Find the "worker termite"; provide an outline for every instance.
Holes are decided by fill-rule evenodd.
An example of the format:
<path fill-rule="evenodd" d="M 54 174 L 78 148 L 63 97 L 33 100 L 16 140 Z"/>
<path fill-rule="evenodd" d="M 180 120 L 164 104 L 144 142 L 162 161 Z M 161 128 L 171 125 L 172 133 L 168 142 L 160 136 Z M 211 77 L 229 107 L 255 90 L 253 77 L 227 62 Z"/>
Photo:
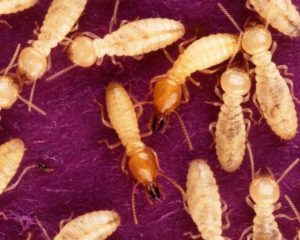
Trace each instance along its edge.
<path fill-rule="evenodd" d="M 216 86 L 215 91 L 217 96 L 225 102 L 223 103 L 211 103 L 216 106 L 221 106 L 217 122 L 210 123 L 209 128 L 214 137 L 218 159 L 223 169 L 228 172 L 232 172 L 237 170 L 241 164 L 244 156 L 246 144 L 249 151 L 251 151 L 250 147 L 247 143 L 247 137 L 246 124 L 249 128 L 251 123 L 249 119 L 244 119 L 243 112 L 244 110 L 252 111 L 248 108 L 243 110 L 240 104 L 248 100 L 250 88 L 251 88 L 251 80 L 247 72 L 239 68 L 229 68 L 221 75 L 221 86 L 224 92 L 223 97 Z M 217 128 L 214 134 L 213 132 L 213 128 Z M 244 99 L 243 96 L 247 94 L 248 94 Z"/>
<path fill-rule="evenodd" d="M 260 108 L 262 114 L 273 131 L 284 140 L 289 140 L 295 137 L 297 130 L 298 123 L 295 106 L 292 98 L 296 99 L 289 90 L 287 83 L 289 83 L 293 90 L 292 80 L 282 77 L 276 65 L 271 60 L 273 54 L 269 50 L 272 44 L 272 37 L 270 32 L 262 25 L 258 25 L 247 27 L 243 33 L 235 21 L 221 4 L 218 4 L 220 8 L 241 33 L 242 40 L 241 41 L 242 49 L 252 57 L 245 57 L 248 58 L 255 64 L 256 95 Z"/>
<path fill-rule="evenodd" d="M 281 214 L 274 216 L 273 212 L 277 210 L 281 207 L 281 203 L 277 203 L 279 199 L 280 195 L 279 183 L 290 171 L 294 167 L 299 163 L 300 159 L 296 159 L 282 174 L 276 181 L 271 171 L 265 172 L 257 172 L 250 185 L 249 191 L 251 198 L 247 197 L 246 200 L 247 204 L 252 208 L 253 208 L 256 214 L 253 221 L 254 225 L 249 227 L 244 230 L 240 238 L 240 240 L 247 234 L 247 239 L 260 240 L 258 239 L 275 240 L 282 240 L 283 238 L 275 218 L 284 217 L 290 219 L 287 215 Z M 253 233 L 246 234 L 251 231 L 252 229 Z M 252 172 L 252 177 L 254 174 Z"/>
<path fill-rule="evenodd" d="M 186 187 L 187 188 L 186 192 L 188 211 L 191 216 L 193 220 L 196 224 L 201 236 L 205 240 L 224 240 L 228 238 L 222 236 L 222 229 L 230 227 L 222 226 L 222 210 L 221 203 L 221 199 L 215 177 L 209 166 L 205 161 L 200 159 L 196 159 L 190 163 L 188 171 Z"/>
<path fill-rule="evenodd" d="M 289 204 L 294 213 L 295 214 L 298 221 L 300 224 L 300 214 L 299 212 L 290 198 L 286 195 L 285 194 L 285 198 L 286 200 Z M 300 240 L 300 227 L 297 232 L 297 236 L 293 239 L 296 240 Z"/>
<path fill-rule="evenodd" d="M 18 12 L 29 8 L 35 5 L 38 1 L 39 0 L 4 0 L 0 1 L 0 15 L 5 14 L 9 14 Z"/>
<path fill-rule="evenodd" d="M 173 184 L 181 193 L 185 199 L 185 194 L 182 188 L 171 179 L 160 171 L 158 158 L 156 152 L 151 148 L 145 145 L 141 139 L 141 138 L 151 134 L 151 132 L 145 134 L 141 134 L 138 125 L 137 116 L 135 112 L 134 106 L 128 94 L 121 84 L 114 82 L 108 84 L 106 92 L 106 103 L 108 115 L 110 122 L 106 121 L 104 118 L 103 107 L 99 102 L 103 124 L 107 127 L 112 128 L 115 130 L 121 141 L 115 144 L 110 145 L 107 140 L 102 140 L 98 143 L 105 143 L 109 149 L 114 149 L 122 144 L 126 150 L 121 163 L 121 168 L 127 175 L 126 167 L 127 157 L 129 158 L 128 163 L 129 170 L 131 174 L 136 181 L 132 191 L 132 208 L 135 224 L 138 222 L 135 209 L 135 190 L 140 185 L 144 186 L 147 193 L 153 200 L 161 200 L 161 195 L 157 180 L 158 176 L 161 176 Z"/>
<path fill-rule="evenodd" d="M 255 10 L 265 21 L 280 32 L 288 36 L 293 37 L 298 37 L 300 34 L 300 16 L 298 11 L 296 7 L 292 4 L 291 0 L 247 0 L 246 6 L 251 10 Z"/>
<path fill-rule="evenodd" d="M 237 35 L 222 33 L 218 34 L 213 34 L 199 39 L 195 41 L 184 50 L 182 48 L 182 44 L 180 47 L 181 54 L 173 64 L 172 68 L 168 70 L 166 74 L 157 76 L 151 80 L 151 84 L 156 82 L 153 92 L 154 105 L 156 110 L 152 122 L 152 130 L 155 132 L 159 132 L 165 129 L 171 113 L 175 113 L 178 118 L 180 116 L 176 111 L 177 107 L 182 103 L 182 93 L 184 97 L 184 102 L 189 102 L 189 95 L 186 86 L 186 79 L 188 78 L 195 84 L 199 86 L 199 84 L 189 78 L 191 74 L 197 71 L 202 71 L 221 63 L 231 57 L 239 50 L 238 37 Z M 186 130 L 183 130 L 188 140 L 189 140 Z"/>

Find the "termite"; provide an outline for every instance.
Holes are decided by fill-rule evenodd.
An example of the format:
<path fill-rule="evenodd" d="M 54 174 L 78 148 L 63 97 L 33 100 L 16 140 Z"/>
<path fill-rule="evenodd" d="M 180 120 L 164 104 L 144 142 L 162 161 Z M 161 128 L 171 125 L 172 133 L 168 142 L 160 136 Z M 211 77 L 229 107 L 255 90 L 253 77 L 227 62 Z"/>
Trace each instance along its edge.
<path fill-rule="evenodd" d="M 300 224 L 300 214 L 299 212 L 290 198 L 286 195 L 285 194 L 285 198 L 288 203 L 296 216 L 297 219 Z M 293 239 L 296 240 L 300 240 L 300 227 L 297 232 L 297 236 Z"/>
<path fill-rule="evenodd" d="M 242 103 L 248 100 L 250 88 L 251 88 L 251 80 L 249 74 L 241 68 L 229 68 L 221 75 L 221 86 L 224 92 L 223 97 L 217 87 L 215 89 L 217 96 L 225 103 L 212 103 L 213 105 L 221 107 L 217 122 L 214 122 L 209 125 L 209 128 L 214 137 L 216 145 L 216 152 L 220 163 L 223 169 L 228 172 L 235 172 L 240 166 L 244 157 L 246 145 L 250 151 L 250 147 L 247 143 L 247 128 L 249 129 L 251 123 L 249 119 L 245 119 L 243 113 L 244 110 L 252 111 L 249 109 L 242 109 L 241 104 Z M 213 128 L 216 128 L 215 133 L 213 132 Z M 242 96 L 246 95 L 246 97 Z"/>
<path fill-rule="evenodd" d="M 232 56 L 239 50 L 238 37 L 237 35 L 222 33 L 218 34 L 213 34 L 199 39 L 190 44 L 184 51 L 181 44 L 180 49 L 181 54 L 173 64 L 172 68 L 169 69 L 166 74 L 154 77 L 150 82 L 152 83 L 156 82 L 153 92 L 153 99 L 156 112 L 154 115 L 152 122 L 152 130 L 155 132 L 163 131 L 166 127 L 171 113 L 175 113 L 178 118 L 179 116 L 176 110 L 182 102 L 188 103 L 189 99 L 189 94 L 185 84 L 188 77 L 194 84 L 199 85 L 199 83 L 194 81 L 190 77 L 191 74 L 197 71 L 207 72 L 210 67 L 217 65 L 228 59 Z M 183 127 L 187 140 L 189 140 L 187 132 Z M 184 101 L 182 101 L 182 93 L 184 97 Z"/>
<path fill-rule="evenodd" d="M 296 136 L 298 123 L 295 105 L 292 98 L 296 99 L 289 90 L 287 83 L 291 84 L 291 88 L 293 88 L 292 82 L 290 79 L 284 78 L 281 75 L 278 68 L 272 60 L 272 52 L 268 50 L 272 44 L 272 37 L 270 32 L 264 26 L 259 24 L 254 26 L 247 27 L 243 33 L 235 21 L 221 4 L 217 4 L 234 25 L 241 33 L 241 44 L 244 51 L 251 56 L 250 59 L 255 65 L 256 92 L 255 97 L 257 97 L 260 109 L 262 114 L 273 131 L 284 140 L 290 140 Z"/>
<path fill-rule="evenodd" d="M 300 34 L 300 16 L 295 5 L 289 0 L 247 0 L 246 6 L 251 10 L 255 10 L 265 21 L 280 32 L 288 36 L 293 37 L 298 37 Z"/>
<path fill-rule="evenodd" d="M 108 115 L 110 122 L 105 120 L 102 104 L 98 103 L 101 111 L 102 121 L 105 126 L 115 130 L 121 141 L 115 144 L 109 144 L 107 140 L 100 140 L 99 143 L 105 143 L 109 149 L 114 149 L 122 144 L 126 150 L 121 163 L 121 168 L 124 173 L 128 174 L 126 170 L 126 163 L 128 157 L 128 165 L 130 173 L 136 181 L 132 191 L 132 204 L 134 220 L 136 224 L 138 222 L 135 210 L 135 191 L 139 184 L 143 186 L 152 200 L 161 200 L 161 195 L 157 180 L 158 176 L 160 176 L 171 182 L 181 193 L 184 198 L 185 194 L 182 188 L 173 180 L 161 172 L 159 166 L 159 161 L 156 152 L 151 148 L 145 145 L 141 138 L 151 134 L 151 131 L 145 134 L 141 134 L 138 125 L 138 121 L 134 106 L 128 94 L 122 85 L 116 82 L 112 82 L 108 84 L 106 91 L 106 103 Z"/>
<path fill-rule="evenodd" d="M 115 232 L 120 224 L 120 217 L 118 213 L 114 211 L 96 211 L 87 213 L 76 218 L 66 224 L 54 238 L 54 240 L 79 240 L 83 239 L 96 240 L 104 240 L 114 232 Z"/>
<path fill-rule="evenodd" d="M 240 240 L 247 234 L 247 239 L 260 240 L 260 239 L 271 240 L 282 240 L 283 238 L 275 218 L 284 217 L 290 219 L 287 215 L 282 214 L 275 216 L 273 212 L 279 209 L 282 205 L 278 201 L 280 197 L 280 191 L 279 184 L 282 179 L 299 163 L 300 159 L 296 159 L 282 174 L 276 181 L 275 178 L 271 171 L 265 172 L 258 171 L 255 175 L 250 185 L 249 191 L 251 196 L 246 198 L 247 204 L 252 208 L 253 208 L 256 214 L 253 220 L 254 225 L 249 227 L 244 230 L 240 238 Z M 252 230 L 253 233 L 248 233 Z M 252 177 L 254 174 L 252 171 Z"/>
<path fill-rule="evenodd" d="M 5 14 L 10 14 L 25 10 L 35 5 L 38 1 L 39 0 L 1 0 L 0 3 L 0 15 Z"/>
<path fill-rule="evenodd" d="M 196 159 L 190 163 L 188 171 L 186 187 L 186 195 L 187 201 L 188 211 L 196 225 L 201 235 L 204 240 L 224 240 L 228 238 L 222 236 L 222 229 L 226 228 L 226 226 L 222 226 L 222 212 L 221 199 L 217 183 L 213 173 L 208 164 L 204 160 L 200 159 Z"/>

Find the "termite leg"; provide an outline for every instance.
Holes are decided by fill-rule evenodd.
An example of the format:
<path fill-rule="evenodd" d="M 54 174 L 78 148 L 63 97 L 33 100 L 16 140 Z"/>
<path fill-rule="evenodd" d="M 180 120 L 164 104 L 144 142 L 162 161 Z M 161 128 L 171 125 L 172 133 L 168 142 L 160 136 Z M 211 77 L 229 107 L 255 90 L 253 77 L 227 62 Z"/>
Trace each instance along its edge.
<path fill-rule="evenodd" d="M 35 21 L 34 20 L 35 27 L 33 31 L 33 33 L 37 38 L 40 33 L 40 28 L 39 24 Z"/>
<path fill-rule="evenodd" d="M 247 195 L 246 200 L 247 205 L 252 208 L 254 208 L 254 206 L 253 202 L 250 197 L 251 196 Z"/>
<path fill-rule="evenodd" d="M 120 26 L 121 27 L 129 23 L 131 21 L 124 19 L 122 21 L 121 19 Z"/>
<path fill-rule="evenodd" d="M 112 63 L 117 66 L 118 66 L 120 70 L 119 69 L 118 74 L 124 71 L 124 67 L 122 63 L 116 60 L 114 56 L 111 56 Z"/>
<path fill-rule="evenodd" d="M 298 219 L 296 217 L 292 217 L 285 214 L 277 214 L 279 215 L 275 215 L 275 219 L 277 219 L 282 218 L 290 221 L 294 221 Z"/>
<path fill-rule="evenodd" d="M 274 211 L 275 211 L 279 210 L 282 206 L 280 202 L 274 205 Z"/>
<path fill-rule="evenodd" d="M 170 63 L 174 64 L 175 61 L 170 54 L 166 49 L 165 47 L 163 50 L 165 56 L 169 61 Z"/>
<path fill-rule="evenodd" d="M 133 58 L 139 61 L 144 57 L 144 54 L 139 55 L 133 56 L 132 55 Z"/>
<path fill-rule="evenodd" d="M 183 99 L 182 103 L 187 104 L 189 102 L 190 98 L 189 92 L 187 87 L 186 84 L 184 84 L 182 85 L 183 91 L 184 101 Z"/>
<path fill-rule="evenodd" d="M 212 106 L 219 107 L 223 105 L 223 104 L 219 102 L 216 102 L 204 101 L 205 104 L 214 105 Z"/>
<path fill-rule="evenodd" d="M 255 11 L 255 10 L 252 6 L 250 2 L 250 0 L 247 0 L 245 5 L 247 9 L 251 11 Z"/>
<path fill-rule="evenodd" d="M 203 74 L 210 75 L 215 73 L 224 67 L 218 67 L 214 69 L 206 69 L 198 71 L 199 72 Z"/>
<path fill-rule="evenodd" d="M 294 93 L 294 88 L 293 81 L 291 79 L 285 78 L 284 78 L 286 82 L 290 87 L 290 91 L 293 98 L 299 105 L 300 103 L 300 102 L 299 98 L 296 97 Z"/>
<path fill-rule="evenodd" d="M 201 85 L 200 81 L 195 80 L 192 76 L 189 76 L 188 79 L 192 84 L 199 88 L 202 88 Z"/>
<path fill-rule="evenodd" d="M 215 143 L 215 137 L 216 139 L 214 128 L 215 130 L 217 122 L 213 122 L 209 124 L 209 130 L 213 138 L 213 142 L 211 143 L 209 148 L 212 149 Z"/>
<path fill-rule="evenodd" d="M 220 84 L 220 80 L 219 77 L 214 87 L 215 94 L 218 96 L 221 101 L 223 101 L 223 97 L 221 93 L 219 88 Z"/>
<path fill-rule="evenodd" d="M 109 28 L 109 33 L 111 33 L 113 29 L 113 26 L 117 24 L 117 15 L 120 2 L 120 0 L 116 0 L 114 8 L 112 17 L 110 21 Z"/>
<path fill-rule="evenodd" d="M 222 226 L 222 230 L 226 230 L 229 229 L 231 224 L 230 225 L 229 214 L 231 212 L 227 212 L 225 215 L 225 218 L 226 224 Z"/>
<path fill-rule="evenodd" d="M 133 101 L 136 105 L 135 104 L 134 108 L 138 108 L 137 115 L 137 119 L 140 119 L 141 115 L 142 117 L 143 111 L 143 104 L 140 104 L 138 100 L 136 98 L 132 93 L 131 89 L 131 85 L 130 84 L 129 91 L 129 95 Z"/>
<path fill-rule="evenodd" d="M 118 148 L 120 145 L 121 147 L 121 142 L 119 141 L 113 144 L 111 144 L 105 139 L 100 139 L 102 140 L 98 140 L 97 143 L 100 144 L 105 144 L 107 148 L 109 148 L 111 150 Z"/>
<path fill-rule="evenodd" d="M 224 213 L 228 210 L 228 206 L 226 202 L 222 199 L 221 200 L 221 201 L 223 205 L 222 209 L 222 213 Z"/>
<path fill-rule="evenodd" d="M 48 71 L 52 66 L 52 59 L 50 53 L 47 58 L 47 70 L 45 71 Z"/>
<path fill-rule="evenodd" d="M 0 20 L 0 24 L 6 25 L 8 28 L 13 29 L 13 28 L 8 22 L 4 20 Z"/>
<path fill-rule="evenodd" d="M 275 42 L 274 40 L 271 48 L 270 51 L 272 54 L 273 55 L 277 49 L 278 44 L 277 44 L 276 40 Z"/>
<path fill-rule="evenodd" d="M 255 106 L 258 110 L 261 116 L 258 121 L 255 121 L 259 124 L 261 124 L 262 121 L 264 117 L 263 118 L 263 113 L 260 107 L 258 101 L 257 103 L 257 98 L 256 93 L 254 93 L 252 99 L 253 102 Z"/>
<path fill-rule="evenodd" d="M 184 41 L 178 45 L 178 49 L 181 54 L 185 51 L 185 50 L 184 46 L 192 42 L 196 39 L 196 36 L 193 37 Z"/>
<path fill-rule="evenodd" d="M 244 121 L 246 125 L 246 129 L 247 137 L 248 137 L 250 131 L 251 125 L 251 121 L 248 119 L 244 119 Z"/>
<path fill-rule="evenodd" d="M 253 240 L 253 233 L 251 233 L 247 235 L 247 240 Z"/>
<path fill-rule="evenodd" d="M 93 100 L 95 104 L 96 103 L 99 107 L 100 108 L 101 120 L 104 126 L 106 126 L 108 128 L 113 129 L 113 128 L 110 122 L 105 119 L 103 106 L 94 96 Z"/>
<path fill-rule="evenodd" d="M 202 237 L 203 236 L 199 233 L 200 234 L 194 234 L 191 232 L 186 232 L 182 235 L 191 239 L 198 239 Z"/>
<path fill-rule="evenodd" d="M 151 101 L 141 101 L 143 102 L 138 102 L 132 106 L 135 108 L 139 108 L 138 112 L 137 113 L 137 117 L 138 119 L 142 116 L 143 112 L 143 105 L 149 104 L 153 104 L 153 102 Z"/>
<path fill-rule="evenodd" d="M 149 85 L 149 92 L 147 93 L 145 98 L 147 99 L 153 92 L 153 84 L 159 81 L 165 77 L 167 75 L 159 75 L 157 76 L 156 76 L 150 80 Z"/>
<path fill-rule="evenodd" d="M 294 76 L 294 74 L 289 72 L 288 70 L 288 66 L 286 65 L 279 65 L 276 67 L 280 70 L 282 70 L 284 75 L 287 76 Z"/>
<path fill-rule="evenodd" d="M 250 226 L 245 229 L 243 231 L 239 239 L 240 240 L 242 240 L 243 239 L 246 234 L 247 236 L 247 240 L 249 236 L 253 234 L 247 234 L 252 230 L 252 226 Z"/>
<path fill-rule="evenodd" d="M 74 215 L 74 212 L 72 212 L 69 218 L 65 219 L 62 219 L 59 223 L 59 229 L 61 230 L 65 224 L 66 224 L 71 221 Z"/>
<path fill-rule="evenodd" d="M 128 172 L 126 169 L 127 157 L 126 152 L 124 152 L 121 162 L 120 167 L 121 165 L 121 169 L 124 174 L 128 176 L 129 173 Z"/>

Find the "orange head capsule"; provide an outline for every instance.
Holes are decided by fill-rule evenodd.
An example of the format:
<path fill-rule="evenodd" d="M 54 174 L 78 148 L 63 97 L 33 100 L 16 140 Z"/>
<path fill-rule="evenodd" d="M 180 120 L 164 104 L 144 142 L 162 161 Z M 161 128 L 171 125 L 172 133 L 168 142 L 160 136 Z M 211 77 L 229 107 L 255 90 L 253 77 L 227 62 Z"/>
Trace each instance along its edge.
<path fill-rule="evenodd" d="M 95 64 L 97 57 L 94 46 L 93 41 L 91 38 L 84 36 L 77 36 L 72 42 L 68 49 L 68 55 L 70 60 L 75 64 L 81 67 L 89 67 Z"/>
<path fill-rule="evenodd" d="M 275 179 L 274 180 L 274 176 L 269 173 L 259 174 L 251 183 L 250 186 L 250 195 L 252 199 L 253 199 L 255 203 L 260 204 L 272 205 L 276 203 L 279 199 L 280 195 L 280 191 L 279 186 Z"/>
<path fill-rule="evenodd" d="M 250 90 L 251 86 L 251 80 L 248 74 L 244 70 L 237 68 L 230 68 L 224 72 L 221 77 L 221 86 L 225 93 L 232 94 L 243 95 L 247 94 Z"/>
<path fill-rule="evenodd" d="M 13 78 L 9 76 L 1 76 L 0 79 L 0 109 L 3 108 L 10 108 L 15 102 L 18 98 L 19 94 L 19 88 L 18 84 L 14 82 Z"/>
<path fill-rule="evenodd" d="M 270 32 L 262 25 L 256 25 L 256 26 L 248 28 L 246 28 L 244 33 L 243 34 L 242 43 L 242 47 L 248 54 L 253 55 L 254 55 L 261 52 L 266 51 L 271 47 L 272 43 L 272 36 Z"/>
<path fill-rule="evenodd" d="M 47 58 L 38 51 L 32 47 L 27 47 L 22 50 L 19 56 L 18 61 L 18 71 L 21 76 L 24 76 L 26 81 L 29 82 L 36 80 L 43 76 L 44 74 L 47 70 L 48 63 L 47 62 Z"/>
<path fill-rule="evenodd" d="M 156 182 L 158 174 L 158 159 L 156 154 L 154 150 L 148 147 L 143 148 L 143 149 L 133 153 L 129 158 L 128 163 L 130 172 L 138 183 L 142 184 L 147 190 L 150 196 L 154 199 L 159 200 L 160 198 L 160 192 L 158 186 Z"/>
<path fill-rule="evenodd" d="M 154 88 L 153 96 L 154 98 L 154 104 L 157 112 L 154 117 L 153 120 L 152 125 L 152 129 L 154 132 L 158 132 L 162 130 L 166 125 L 167 119 L 170 113 L 174 112 L 175 110 L 180 104 L 182 96 L 182 86 L 171 79 L 165 76 L 162 79 L 157 82 Z"/>

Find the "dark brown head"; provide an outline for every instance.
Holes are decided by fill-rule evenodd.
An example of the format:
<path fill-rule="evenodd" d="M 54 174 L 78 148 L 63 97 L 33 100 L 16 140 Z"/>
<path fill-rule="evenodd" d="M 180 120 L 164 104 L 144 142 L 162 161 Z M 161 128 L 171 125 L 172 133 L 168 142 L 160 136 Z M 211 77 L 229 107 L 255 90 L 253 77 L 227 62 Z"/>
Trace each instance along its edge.
<path fill-rule="evenodd" d="M 130 156 L 128 161 L 129 169 L 132 175 L 138 183 L 142 184 L 145 187 L 149 194 L 152 199 L 156 200 L 160 199 L 160 192 L 158 186 L 156 182 L 157 179 L 159 166 L 158 165 L 158 159 L 156 154 L 154 150 L 148 147 L 143 148 L 145 149 L 136 152 Z"/>
<path fill-rule="evenodd" d="M 157 113 L 155 115 L 152 122 L 152 128 L 153 132 L 158 132 L 162 130 L 165 126 L 167 122 L 167 118 L 169 114 L 175 111 L 175 110 L 180 104 L 182 96 L 182 86 L 171 79 L 165 75 L 161 77 L 161 78 L 156 84 L 153 91 L 154 105 Z"/>

